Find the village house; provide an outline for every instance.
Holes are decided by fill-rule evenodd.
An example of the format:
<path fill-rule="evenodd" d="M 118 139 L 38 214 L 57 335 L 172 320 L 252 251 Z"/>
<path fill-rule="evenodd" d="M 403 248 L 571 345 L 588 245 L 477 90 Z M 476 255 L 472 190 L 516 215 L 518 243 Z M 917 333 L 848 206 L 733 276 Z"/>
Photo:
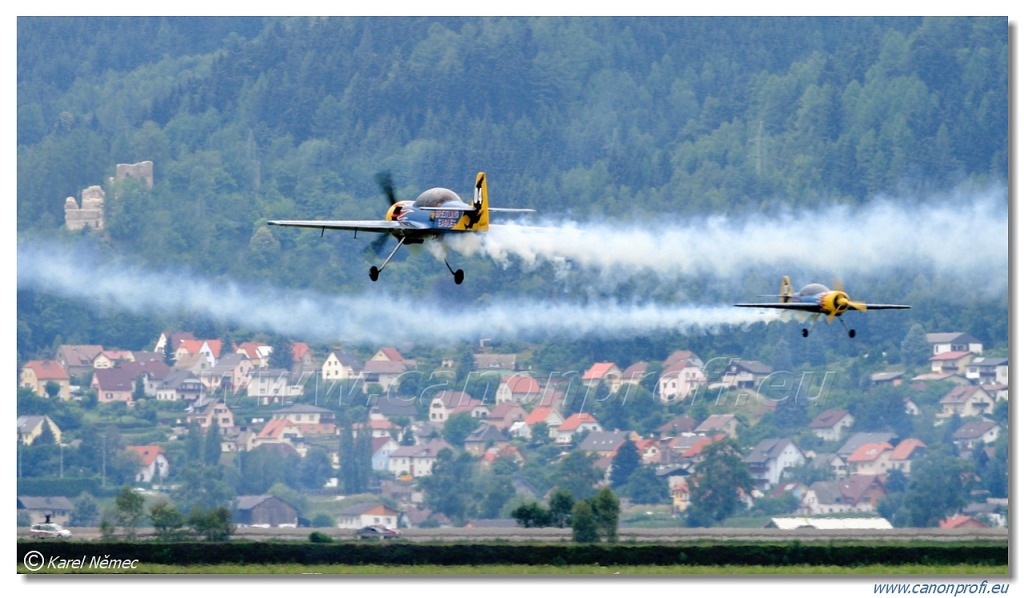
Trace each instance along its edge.
<path fill-rule="evenodd" d="M 190 339 L 194 339 L 193 333 L 185 331 L 163 331 L 153 347 L 153 352 L 163 355 L 167 354 L 167 344 L 170 343 L 170 352 L 173 358 L 177 348 L 183 340 Z"/>
<path fill-rule="evenodd" d="M 891 461 L 893 446 L 887 442 L 874 442 L 863 444 L 852 454 L 846 459 L 850 474 L 857 475 L 884 475 L 892 468 Z"/>
<path fill-rule="evenodd" d="M 838 441 L 842 436 L 854 423 L 854 418 L 846 409 L 837 409 L 835 410 L 827 410 L 822 412 L 811 421 L 810 428 L 814 435 L 826 441 Z"/>
<path fill-rule="evenodd" d="M 61 441 L 62 432 L 58 426 L 46 415 L 26 415 L 16 417 L 18 439 L 21 444 L 25 446 L 29 446 L 48 428 L 53 437 L 55 442 L 59 444 Z"/>
<path fill-rule="evenodd" d="M 247 450 L 251 451 L 265 445 L 286 445 L 294 449 L 297 454 L 304 455 L 306 449 L 303 430 L 301 426 L 287 419 L 271 419 L 264 424 L 262 429 L 256 434 L 249 437 Z"/>
<path fill-rule="evenodd" d="M 261 368 L 252 370 L 247 390 L 247 396 L 256 400 L 258 405 L 275 405 L 288 403 L 303 394 L 303 386 L 291 383 L 290 370 L 280 368 Z"/>
<path fill-rule="evenodd" d="M 382 525 L 389 528 L 396 529 L 402 513 L 382 503 L 361 503 L 344 509 L 338 514 L 337 523 L 338 528 L 356 530 L 371 525 Z"/>
<path fill-rule="evenodd" d="M 370 385 L 379 385 L 380 391 L 386 393 L 397 387 L 403 374 L 408 371 L 408 367 L 404 361 L 393 361 L 381 359 L 366 361 L 362 368 L 361 375 L 363 382 L 363 391 L 368 394 L 373 390 Z"/>
<path fill-rule="evenodd" d="M 123 402 L 130 406 L 134 404 L 135 380 L 132 372 L 125 368 L 114 368 L 112 369 L 98 369 L 94 371 L 91 387 L 97 394 L 98 401 L 102 403 Z"/>
<path fill-rule="evenodd" d="M 468 413 L 478 419 L 486 418 L 490 410 L 481 401 L 473 398 L 463 391 L 444 390 L 438 393 L 430 403 L 429 412 L 429 422 L 443 423 L 456 413 Z"/>
<path fill-rule="evenodd" d="M 169 372 L 166 377 L 156 385 L 156 399 L 160 401 L 182 401 L 193 404 L 206 398 L 206 389 L 198 376 L 187 370 L 174 369 Z"/>
<path fill-rule="evenodd" d="M 518 465 L 522 465 L 526 460 L 519 448 L 511 444 L 506 443 L 489 447 L 485 449 L 479 461 L 480 465 L 487 467 L 493 466 L 495 462 L 501 459 L 512 461 Z"/>
<path fill-rule="evenodd" d="M 268 344 L 252 341 L 248 341 L 238 344 L 235 349 L 235 352 L 251 362 L 255 368 L 265 368 L 270 366 L 270 358 L 273 348 Z"/>
<path fill-rule="evenodd" d="M 622 373 L 620 380 L 621 384 L 625 384 L 640 385 L 648 374 L 647 373 L 650 364 L 646 361 L 638 361 L 627 367 Z"/>
<path fill-rule="evenodd" d="M 733 389 L 737 388 L 752 389 L 758 386 L 771 375 L 773 370 L 770 366 L 759 361 L 732 359 L 723 373 L 721 380 L 722 385 L 726 388 Z"/>
<path fill-rule="evenodd" d="M 1000 385 L 1008 385 L 1009 379 L 1009 362 L 1008 358 L 998 357 L 991 357 L 987 358 L 979 357 L 975 357 L 968 365 L 964 376 L 973 383 L 983 385 L 997 384 Z"/>
<path fill-rule="evenodd" d="M 954 374 L 965 378 L 969 364 L 973 361 L 974 357 L 972 353 L 965 351 L 953 351 L 934 355 L 929 360 L 931 367 L 931 373 L 938 375 L 949 375 Z"/>
<path fill-rule="evenodd" d="M 938 523 L 940 529 L 955 529 L 978 528 L 987 528 L 988 526 L 974 517 L 963 514 L 949 516 Z"/>
<path fill-rule="evenodd" d="M 555 439 L 555 443 L 565 445 L 571 444 L 577 434 L 582 435 L 595 431 L 600 431 L 603 429 L 594 417 L 588 413 L 585 412 L 581 413 L 574 413 L 564 420 L 562 424 L 558 427 Z"/>
<path fill-rule="evenodd" d="M 672 419 L 660 426 L 656 430 L 662 437 L 693 433 L 699 422 L 687 415 L 682 415 Z"/>
<path fill-rule="evenodd" d="M 155 480 L 159 481 L 167 478 L 169 471 L 169 462 L 164 451 L 160 446 L 152 445 L 137 445 L 133 446 L 126 446 L 125 449 L 138 457 L 139 467 L 135 477 L 136 482 L 150 483 Z"/>
<path fill-rule="evenodd" d="M 584 439 L 580 442 L 579 449 L 589 454 L 595 455 L 600 458 L 614 456 L 622 445 L 630 438 L 630 432 L 626 431 L 610 431 L 596 430 L 588 433 Z"/>
<path fill-rule="evenodd" d="M 756 488 L 765 491 L 779 483 L 785 470 L 794 467 L 799 467 L 805 463 L 806 457 L 793 441 L 787 438 L 769 438 L 761 441 L 744 457 L 743 461 L 751 475 Z"/>
<path fill-rule="evenodd" d="M 895 441 L 897 437 L 895 434 L 887 432 L 858 432 L 851 435 L 835 453 L 845 461 L 851 455 L 861 446 L 868 443 L 878 443 L 885 442 L 890 444 Z"/>
<path fill-rule="evenodd" d="M 711 415 L 695 428 L 694 433 L 702 435 L 710 435 L 721 432 L 734 439 L 737 437 L 738 432 L 741 422 L 734 414 L 718 414 Z"/>
<path fill-rule="evenodd" d="M 363 362 L 352 353 L 339 349 L 330 352 L 320 368 L 321 378 L 324 381 L 339 381 L 354 380 L 360 377 Z"/>
<path fill-rule="evenodd" d="M 493 370 L 511 372 L 516 370 L 517 355 L 513 353 L 509 354 L 489 353 L 478 353 L 474 355 L 474 365 L 477 370 Z"/>
<path fill-rule="evenodd" d="M 502 431 L 496 427 L 488 423 L 481 423 L 476 429 L 467 436 L 463 443 L 463 447 L 469 454 L 480 457 L 490 447 L 503 445 L 508 443 L 508 439 Z"/>
<path fill-rule="evenodd" d="M 265 527 L 298 527 L 298 510 L 286 500 L 273 495 L 244 495 L 237 497 L 233 520 L 237 524 L 242 526 Z"/>
<path fill-rule="evenodd" d="M 909 476 L 914 461 L 923 456 L 927 448 L 926 444 L 920 440 L 915 438 L 908 438 L 903 440 L 894 447 L 889 458 L 891 465 L 891 469 L 901 471 L 904 475 Z"/>
<path fill-rule="evenodd" d="M 887 385 L 897 386 L 901 385 L 903 381 L 904 371 L 885 371 L 871 374 L 870 379 L 871 383 L 876 386 Z"/>
<path fill-rule="evenodd" d="M 179 346 L 175 349 L 174 358 L 176 365 L 181 363 L 188 358 L 194 359 L 198 356 L 200 358 L 198 362 L 201 369 L 211 368 L 216 365 L 221 353 L 222 343 L 219 339 L 181 339 Z"/>
<path fill-rule="evenodd" d="M 491 424 L 503 431 L 508 431 L 516 422 L 524 422 L 529 414 L 517 403 L 507 402 L 498 404 L 492 408 L 486 417 L 486 422 Z"/>
<path fill-rule="evenodd" d="M 564 423 L 565 419 L 555 407 L 550 406 L 537 405 L 528 415 L 520 432 L 521 437 L 530 438 L 535 432 L 534 428 L 538 425 L 546 426 L 548 438 L 556 438 L 559 427 Z"/>
<path fill-rule="evenodd" d="M 963 332 L 944 332 L 942 333 L 930 333 L 926 334 L 926 342 L 932 346 L 932 354 L 933 356 L 951 352 L 967 352 L 979 355 L 983 352 L 983 343 L 971 335 Z"/>
<path fill-rule="evenodd" d="M 958 450 L 961 455 L 968 455 L 974 451 L 978 446 L 995 442 L 998 438 L 1001 432 L 1001 426 L 994 421 L 984 420 L 967 422 L 954 431 L 952 439 Z"/>
<path fill-rule="evenodd" d="M 415 478 L 431 475 L 438 453 L 442 450 L 447 449 L 451 450 L 451 446 L 442 439 L 436 439 L 424 444 L 411 446 L 401 446 L 392 452 L 387 470 L 397 477 L 409 476 Z"/>
<path fill-rule="evenodd" d="M 814 482 L 804 496 L 800 511 L 809 515 L 820 515 L 855 512 L 873 512 L 877 510 L 877 503 L 887 494 L 879 476 L 869 475 L 852 475 L 844 479 L 835 481 L 822 481 Z"/>
<path fill-rule="evenodd" d="M 941 412 L 935 416 L 941 420 L 951 417 L 955 414 L 962 418 L 975 417 L 992 413 L 995 406 L 995 400 L 984 388 L 971 385 L 961 385 L 955 387 L 940 400 Z"/>
<path fill-rule="evenodd" d="M 63 496 L 19 496 L 17 498 L 17 510 L 28 513 L 31 523 L 49 522 L 63 525 L 67 525 L 71 515 L 74 510 L 74 506 L 68 498 Z"/>
<path fill-rule="evenodd" d="M 703 361 L 692 352 L 680 350 L 673 353 L 665 360 L 658 386 L 659 399 L 664 403 L 683 399 L 693 393 L 701 386 L 707 384 Z"/>
<path fill-rule="evenodd" d="M 234 414 L 230 408 L 223 400 L 212 398 L 196 402 L 190 407 L 191 413 L 187 416 L 186 420 L 188 424 L 196 423 L 204 433 L 210 426 L 214 425 L 221 430 L 226 430 L 235 426 Z"/>
<path fill-rule="evenodd" d="M 672 503 L 672 510 L 674 514 L 682 513 L 688 508 L 690 500 L 690 495 L 689 486 L 685 480 L 677 483 L 671 487 Z"/>
<path fill-rule="evenodd" d="M 38 396 L 47 398 L 47 384 L 55 385 L 56 396 L 63 400 L 70 400 L 70 377 L 65 369 L 57 360 L 33 360 L 27 362 L 21 370 L 19 386 L 28 388 Z"/>
<path fill-rule="evenodd" d="M 540 397 L 542 390 L 537 380 L 527 373 L 518 373 L 503 377 L 496 390 L 495 399 L 496 404 L 500 405 L 504 403 L 513 403 L 522 404 L 532 402 Z"/>
<path fill-rule="evenodd" d="M 622 376 L 622 372 L 615 363 L 609 362 L 596 362 L 581 376 L 581 383 L 588 388 L 592 388 L 604 383 L 613 394 L 618 392 Z"/>
<path fill-rule="evenodd" d="M 56 356 L 56 360 L 65 368 L 67 374 L 73 379 L 84 379 L 84 377 L 91 373 L 94 361 L 99 354 L 103 352 L 103 347 L 100 345 L 61 345 L 58 349 Z"/>
<path fill-rule="evenodd" d="M 224 355 L 218 362 L 216 366 L 202 370 L 199 375 L 199 379 L 209 392 L 221 392 L 235 393 L 248 387 L 251 380 L 251 373 L 255 365 L 249 358 L 238 352 Z"/>
<path fill-rule="evenodd" d="M 394 451 L 400 447 L 399 443 L 395 441 L 391 436 L 377 437 L 371 439 L 371 469 L 380 472 L 388 471 L 389 462 Z"/>

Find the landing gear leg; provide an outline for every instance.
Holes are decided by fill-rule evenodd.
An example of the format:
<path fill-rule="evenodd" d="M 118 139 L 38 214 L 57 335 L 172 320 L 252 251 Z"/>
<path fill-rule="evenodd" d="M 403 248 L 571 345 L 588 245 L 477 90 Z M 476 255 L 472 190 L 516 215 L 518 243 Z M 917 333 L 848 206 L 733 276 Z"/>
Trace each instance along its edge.
<path fill-rule="evenodd" d="M 455 284 L 461 285 L 464 280 L 464 274 L 463 269 L 453 270 L 450 264 L 445 260 L 444 262 L 447 267 L 452 275 L 453 275 Z"/>
<path fill-rule="evenodd" d="M 395 255 L 400 247 L 404 244 L 405 238 L 400 236 L 398 243 L 388 256 L 380 267 L 372 266 L 369 271 L 369 276 L 372 281 L 377 281 L 381 273 Z"/>

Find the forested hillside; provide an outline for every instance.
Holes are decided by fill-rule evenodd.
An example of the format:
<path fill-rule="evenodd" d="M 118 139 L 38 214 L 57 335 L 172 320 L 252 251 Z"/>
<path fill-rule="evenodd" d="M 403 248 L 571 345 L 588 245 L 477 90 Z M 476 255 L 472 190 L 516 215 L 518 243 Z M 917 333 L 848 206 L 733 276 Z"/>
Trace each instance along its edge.
<path fill-rule="evenodd" d="M 914 206 L 955 189 L 1005 188 L 1008 177 L 1008 24 L 1002 18 L 486 18 L 18 18 L 18 243 L 60 243 L 163 272 L 189 272 L 223 285 L 246 281 L 338 294 L 366 290 L 367 239 L 266 229 L 269 218 L 378 218 L 386 205 L 373 175 L 390 169 L 403 197 L 437 185 L 466 193 L 477 170 L 487 171 L 494 205 L 535 208 L 544 219 L 644 223 L 656 237 L 662 225 L 704 218 L 776 219 L 780 214 L 867 205 L 880 196 L 906 198 Z M 966 298 L 962 286 L 947 294 L 948 274 L 897 263 L 873 276 L 868 294 L 916 304 L 911 317 L 876 335 L 895 348 L 913 324 L 970 331 L 991 346 L 1008 342 L 1006 281 L 995 280 L 996 292 Z M 48 353 L 57 340 L 138 346 L 166 325 L 195 325 L 207 315 L 103 311 L 19 285 L 19 358 Z M 381 286 L 413 301 L 435 297 L 463 304 L 484 303 L 510 292 L 565 300 L 579 280 L 560 278 L 556 265 L 501 264 L 481 257 L 464 258 L 474 286 L 457 295 L 444 268 L 422 254 L 398 260 Z M 64 231 L 64 199 L 112 177 L 116 163 L 155 162 L 153 190 L 131 185 L 108 197 L 108 226 L 103 235 Z M 672 291 L 630 278 L 610 291 L 617 298 L 746 300 L 776 288 L 751 288 L 790 272 L 772 270 L 722 285 L 692 277 L 674 279 Z M 726 330 L 712 351 L 725 352 L 742 343 L 768 351 L 779 338 Z M 836 271 L 804 272 L 826 278 L 867 253 L 864 247 L 822 247 L 835 253 Z M 657 342 L 659 353 L 678 341 L 668 330 Z M 204 321 L 221 338 L 232 324 Z M 588 349 L 578 359 L 609 359 Z M 628 353 L 629 339 L 614 350 Z"/>

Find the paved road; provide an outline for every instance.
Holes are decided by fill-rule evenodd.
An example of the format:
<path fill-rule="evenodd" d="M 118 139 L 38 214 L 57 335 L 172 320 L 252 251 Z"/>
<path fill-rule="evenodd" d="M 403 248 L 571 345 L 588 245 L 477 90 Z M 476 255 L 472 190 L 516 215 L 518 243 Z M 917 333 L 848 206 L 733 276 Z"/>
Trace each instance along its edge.
<path fill-rule="evenodd" d="M 935 528 L 904 528 L 888 530 L 815 530 L 811 529 L 789 530 L 754 528 L 620 528 L 619 535 L 621 541 L 654 542 L 684 542 L 698 540 L 783 541 L 840 540 L 902 541 L 913 540 L 952 541 L 985 540 L 1008 541 L 1008 530 L 1003 528 L 961 529 L 946 530 Z M 551 528 L 438 528 L 434 529 L 402 529 L 402 538 L 406 541 L 482 541 L 491 540 L 514 541 L 567 541 L 571 539 L 571 530 Z M 333 528 L 266 528 L 238 527 L 234 538 L 269 539 L 306 539 L 312 531 L 319 531 L 339 540 L 352 539 L 352 531 Z M 100 538 L 99 528 L 71 528 L 75 539 L 95 540 Z M 28 528 L 18 528 L 18 537 L 29 537 Z M 144 537 L 152 533 L 152 529 L 140 529 L 139 534 Z"/>

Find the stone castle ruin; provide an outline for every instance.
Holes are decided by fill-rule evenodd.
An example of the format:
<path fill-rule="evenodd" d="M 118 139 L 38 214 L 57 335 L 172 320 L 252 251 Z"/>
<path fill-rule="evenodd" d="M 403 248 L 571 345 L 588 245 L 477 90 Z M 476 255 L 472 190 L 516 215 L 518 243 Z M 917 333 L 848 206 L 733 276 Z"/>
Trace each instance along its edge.
<path fill-rule="evenodd" d="M 68 197 L 65 201 L 65 225 L 67 229 L 75 231 L 90 228 L 94 230 L 103 230 L 105 225 L 104 210 L 105 192 L 99 184 L 85 188 L 81 193 L 81 205 L 72 197 Z M 117 164 L 115 177 L 110 178 L 110 183 L 119 182 L 129 177 L 142 179 L 150 190 L 154 185 L 153 164 L 150 160 L 134 164 Z"/>

